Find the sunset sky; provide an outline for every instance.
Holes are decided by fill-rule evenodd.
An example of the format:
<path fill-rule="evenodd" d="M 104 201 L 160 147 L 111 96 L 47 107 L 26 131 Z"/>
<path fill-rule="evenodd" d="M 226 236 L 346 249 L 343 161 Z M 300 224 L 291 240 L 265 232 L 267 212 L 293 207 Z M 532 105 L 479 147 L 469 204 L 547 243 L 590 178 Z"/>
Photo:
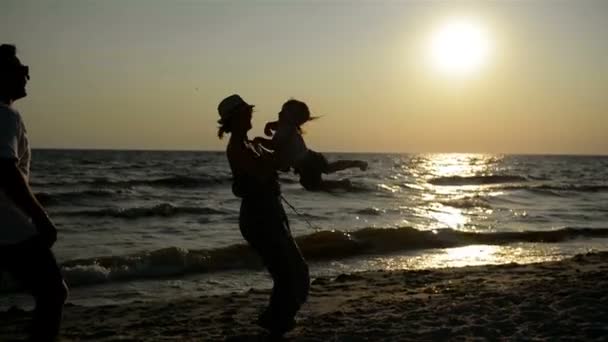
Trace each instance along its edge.
<path fill-rule="evenodd" d="M 223 97 L 237 92 L 256 107 L 251 137 L 261 134 L 264 122 L 275 119 L 282 103 L 291 97 L 306 101 L 320 119 L 305 127 L 308 147 L 321 151 L 384 152 L 455 152 L 608 154 L 608 1 L 362 1 L 255 1 L 155 1 L 151 0 L 107 1 L 49 1 L 3 0 L 0 12 L 0 42 L 17 44 L 19 56 L 30 68 L 29 96 L 15 104 L 24 117 L 33 147 L 56 148 L 93 148 L 222 150 L 226 142 L 217 139 L 217 104 Z"/>

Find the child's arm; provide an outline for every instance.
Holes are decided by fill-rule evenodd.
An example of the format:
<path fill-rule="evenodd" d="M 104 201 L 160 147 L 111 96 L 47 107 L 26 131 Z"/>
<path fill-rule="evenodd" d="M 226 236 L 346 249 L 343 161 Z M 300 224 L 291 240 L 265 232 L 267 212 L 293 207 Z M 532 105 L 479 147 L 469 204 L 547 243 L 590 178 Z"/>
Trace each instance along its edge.
<path fill-rule="evenodd" d="M 268 150 L 275 151 L 276 147 L 274 140 L 262 137 L 255 137 L 252 141 L 254 144 L 259 145 Z M 272 137 L 275 132 L 277 131 L 278 121 L 267 122 L 264 129 L 264 134 L 267 136 Z"/>
<path fill-rule="evenodd" d="M 274 121 L 266 123 L 264 130 L 264 134 L 269 137 L 273 136 L 274 132 L 278 131 L 277 130 L 278 125 L 278 121 Z"/>
<path fill-rule="evenodd" d="M 272 139 L 269 139 L 261 137 L 255 137 L 252 142 L 257 145 L 261 145 L 264 148 L 268 150 L 275 151 L 275 145 Z"/>

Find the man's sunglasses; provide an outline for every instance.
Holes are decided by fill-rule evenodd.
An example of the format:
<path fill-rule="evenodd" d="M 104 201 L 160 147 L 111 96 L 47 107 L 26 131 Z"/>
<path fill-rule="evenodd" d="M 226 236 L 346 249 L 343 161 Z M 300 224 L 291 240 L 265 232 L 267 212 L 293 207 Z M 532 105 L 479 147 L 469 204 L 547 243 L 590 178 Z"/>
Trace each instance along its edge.
<path fill-rule="evenodd" d="M 9 73 L 15 75 L 21 76 L 25 76 L 29 81 L 30 77 L 29 72 L 29 67 L 24 65 L 15 65 L 17 66 L 9 67 L 7 71 L 7 69 L 4 70 Z"/>
<path fill-rule="evenodd" d="M 21 69 L 21 71 L 25 77 L 29 80 L 30 79 L 29 70 L 29 66 L 22 65 L 20 69 Z"/>

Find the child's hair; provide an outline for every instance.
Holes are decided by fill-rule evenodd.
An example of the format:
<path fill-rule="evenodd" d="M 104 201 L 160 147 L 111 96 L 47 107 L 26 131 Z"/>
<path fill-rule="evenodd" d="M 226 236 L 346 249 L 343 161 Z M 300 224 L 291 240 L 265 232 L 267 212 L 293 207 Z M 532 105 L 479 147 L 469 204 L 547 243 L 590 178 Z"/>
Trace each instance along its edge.
<path fill-rule="evenodd" d="M 292 98 L 287 101 L 283 104 L 281 114 L 280 112 L 279 117 L 283 116 L 292 123 L 296 126 L 298 133 L 302 134 L 301 126 L 307 122 L 313 120 L 317 119 L 317 117 L 311 117 L 309 109 L 306 103 Z M 287 112 L 290 114 L 286 116 Z"/>

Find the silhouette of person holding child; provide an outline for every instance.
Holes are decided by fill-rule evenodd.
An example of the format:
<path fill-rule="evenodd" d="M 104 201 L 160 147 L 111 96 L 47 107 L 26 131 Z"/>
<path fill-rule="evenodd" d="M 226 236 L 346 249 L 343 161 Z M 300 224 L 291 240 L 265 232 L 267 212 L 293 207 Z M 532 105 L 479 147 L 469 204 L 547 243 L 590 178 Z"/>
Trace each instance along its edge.
<path fill-rule="evenodd" d="M 220 140 L 226 132 L 230 135 L 226 152 L 233 178 L 233 194 L 241 198 L 239 225 L 241 234 L 261 259 L 268 270 L 274 282 L 269 305 L 256 322 L 273 335 L 281 336 L 295 327 L 295 316 L 301 305 L 306 301 L 309 289 L 309 269 L 291 233 L 287 217 L 281 202 L 281 192 L 273 155 L 248 139 L 247 133 L 251 128 L 251 121 L 254 106 L 247 103 L 237 94 L 228 97 L 221 101 L 218 108 L 220 118 L 218 135 Z"/>

